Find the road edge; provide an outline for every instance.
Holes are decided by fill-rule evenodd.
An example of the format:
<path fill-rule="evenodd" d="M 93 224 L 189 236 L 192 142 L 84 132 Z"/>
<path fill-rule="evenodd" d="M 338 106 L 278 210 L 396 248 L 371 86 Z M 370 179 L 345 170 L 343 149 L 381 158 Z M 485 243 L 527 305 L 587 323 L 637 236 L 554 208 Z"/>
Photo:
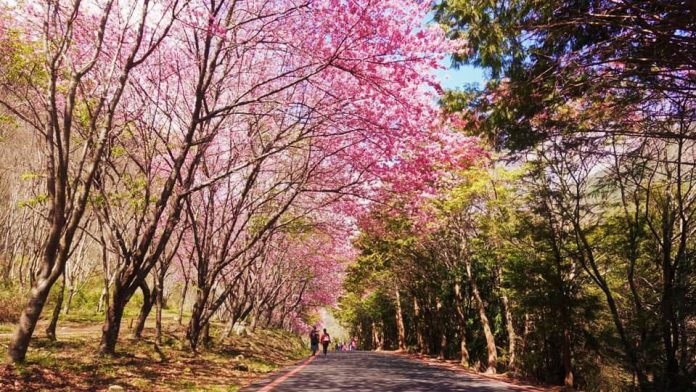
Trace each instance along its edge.
<path fill-rule="evenodd" d="M 309 358 L 305 358 L 296 362 L 296 363 L 284 367 L 271 372 L 267 374 L 262 378 L 256 380 L 250 384 L 240 389 L 239 392 L 268 392 L 300 371 L 315 359 L 318 356 L 310 356 Z"/>
<path fill-rule="evenodd" d="M 453 363 L 437 359 L 403 351 L 379 351 L 379 352 L 403 357 L 431 366 L 435 366 L 453 371 L 457 373 L 461 373 L 480 378 L 503 383 L 508 385 L 516 390 L 523 392 L 545 392 L 572 391 L 563 387 L 549 386 L 545 386 L 518 384 L 508 379 L 480 373 L 470 369 L 467 369 Z"/>

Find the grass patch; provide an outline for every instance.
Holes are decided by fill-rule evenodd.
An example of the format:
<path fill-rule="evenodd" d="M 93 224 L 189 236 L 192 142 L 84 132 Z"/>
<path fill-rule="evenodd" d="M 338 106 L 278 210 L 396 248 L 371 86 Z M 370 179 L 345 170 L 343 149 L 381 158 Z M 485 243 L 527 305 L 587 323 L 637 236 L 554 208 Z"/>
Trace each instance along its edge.
<path fill-rule="evenodd" d="M 103 313 L 99 313 L 92 311 L 74 311 L 66 315 L 61 313 L 60 320 L 75 323 L 98 323 L 103 322 L 104 318 L 105 317 Z"/>
<path fill-rule="evenodd" d="M 258 373 L 269 373 L 277 369 L 277 365 L 261 360 L 257 359 L 246 362 L 251 372 L 252 371 Z"/>
<path fill-rule="evenodd" d="M 211 386 L 204 390 L 210 392 L 237 392 L 240 388 L 240 386 L 236 385 L 220 385 L 216 386 Z"/>

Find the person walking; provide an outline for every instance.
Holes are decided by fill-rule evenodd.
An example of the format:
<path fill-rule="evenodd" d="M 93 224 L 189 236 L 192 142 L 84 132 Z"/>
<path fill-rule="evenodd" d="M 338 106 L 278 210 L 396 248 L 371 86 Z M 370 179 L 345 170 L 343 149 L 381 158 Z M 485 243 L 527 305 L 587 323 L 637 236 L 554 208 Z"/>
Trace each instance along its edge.
<path fill-rule="evenodd" d="M 323 333 L 321 337 L 321 344 L 322 342 L 324 356 L 326 356 L 328 351 L 328 347 L 331 341 L 330 335 L 328 333 L 326 329 L 323 329 Z"/>
<path fill-rule="evenodd" d="M 319 334 L 315 325 L 309 335 L 310 339 L 310 342 L 312 354 L 312 356 L 315 356 L 319 349 L 319 340 L 320 342 L 319 335 Z"/>

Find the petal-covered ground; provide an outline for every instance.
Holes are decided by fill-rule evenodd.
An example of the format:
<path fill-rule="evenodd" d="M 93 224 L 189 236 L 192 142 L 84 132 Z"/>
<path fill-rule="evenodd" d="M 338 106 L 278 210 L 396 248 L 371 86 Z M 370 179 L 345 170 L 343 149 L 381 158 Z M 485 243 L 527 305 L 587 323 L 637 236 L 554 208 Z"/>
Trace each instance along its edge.
<path fill-rule="evenodd" d="M 305 354 L 305 348 L 298 338 L 284 332 L 260 331 L 248 336 L 234 336 L 212 346 L 211 350 L 206 350 L 195 356 L 185 349 L 177 337 L 184 333 L 173 319 L 166 325 L 162 348 L 156 349 L 153 341 L 154 329 L 146 328 L 143 340 L 122 339 L 120 355 L 116 358 L 101 357 L 97 353 L 100 324 L 62 322 L 58 331 L 58 342 L 52 342 L 42 337 L 34 339 L 25 365 L 0 365 L 0 391 L 93 391 L 106 390 L 114 384 L 131 391 L 233 391 L 278 368 L 295 362 Z M 6 350 L 10 335 L 10 328 L 3 325 L 0 335 L 0 350 Z M 128 326 L 124 325 L 123 337 L 130 336 Z M 38 330 L 42 331 L 44 326 L 40 324 Z"/>

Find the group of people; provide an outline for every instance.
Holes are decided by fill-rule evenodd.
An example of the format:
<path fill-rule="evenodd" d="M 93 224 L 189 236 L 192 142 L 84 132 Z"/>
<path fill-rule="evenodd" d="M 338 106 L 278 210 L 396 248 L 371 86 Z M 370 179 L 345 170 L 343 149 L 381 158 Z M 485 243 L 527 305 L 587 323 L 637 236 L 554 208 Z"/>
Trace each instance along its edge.
<path fill-rule="evenodd" d="M 356 338 L 352 338 L 350 342 L 340 342 L 336 343 L 335 351 L 352 351 L 357 349 L 357 340 Z"/>
<path fill-rule="evenodd" d="M 323 329 L 323 333 L 320 336 L 316 326 L 314 326 L 309 335 L 312 354 L 312 356 L 315 356 L 319 350 L 319 344 L 321 343 L 323 351 L 324 356 L 326 356 L 328 352 L 328 348 L 331 342 L 331 338 L 329 334 L 326 329 Z M 357 340 L 354 336 L 349 343 L 343 342 L 337 342 L 335 348 L 336 351 L 352 351 L 357 349 Z"/>

